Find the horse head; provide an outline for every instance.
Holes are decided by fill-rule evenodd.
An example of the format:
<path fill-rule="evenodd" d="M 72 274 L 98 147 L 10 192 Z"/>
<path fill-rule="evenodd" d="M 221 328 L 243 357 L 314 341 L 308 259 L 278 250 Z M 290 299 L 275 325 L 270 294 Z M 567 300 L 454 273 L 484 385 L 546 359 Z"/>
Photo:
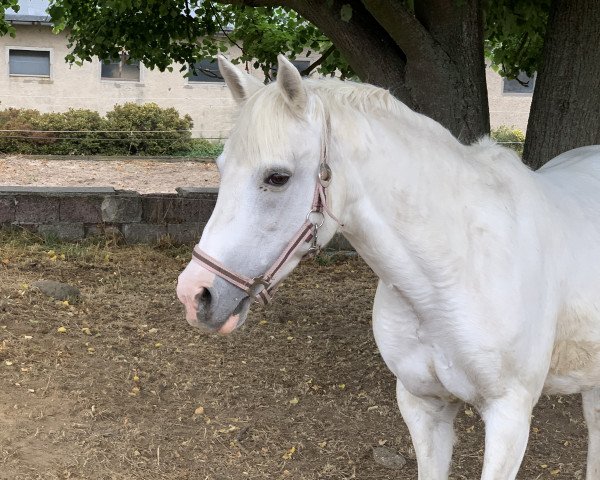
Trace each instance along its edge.
<path fill-rule="evenodd" d="M 328 215 L 326 191 L 331 175 L 327 161 L 328 134 L 329 128 L 325 110 L 318 96 L 310 93 L 296 68 L 282 56 L 278 58 L 277 81 L 265 86 L 255 78 L 243 72 L 221 56 L 219 60 L 219 68 L 234 98 L 240 106 L 239 115 L 222 154 L 216 161 L 221 177 L 219 192 L 215 208 L 194 251 L 194 257 L 178 278 L 177 295 L 186 308 L 186 319 L 193 326 L 225 334 L 243 324 L 253 300 L 268 302 L 277 285 L 289 274 L 304 256 L 328 242 L 334 234 L 337 226 L 336 221 Z"/>

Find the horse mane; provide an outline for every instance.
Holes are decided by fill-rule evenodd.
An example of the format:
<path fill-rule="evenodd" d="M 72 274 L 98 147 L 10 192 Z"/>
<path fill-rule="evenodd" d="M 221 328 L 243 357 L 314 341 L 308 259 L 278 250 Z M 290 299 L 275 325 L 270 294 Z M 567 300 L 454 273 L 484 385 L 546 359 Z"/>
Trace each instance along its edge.
<path fill-rule="evenodd" d="M 496 157 L 517 156 L 511 155 L 512 151 L 498 144 L 487 135 L 470 145 L 461 144 L 449 130 L 436 121 L 411 109 L 385 89 L 373 85 L 349 81 L 344 81 L 334 78 L 322 78 L 318 79 L 305 79 L 303 83 L 307 89 L 308 93 L 316 95 L 327 109 L 332 112 L 351 109 L 367 116 L 372 115 L 389 118 L 399 123 L 399 129 L 407 134 L 422 137 L 427 131 L 447 147 L 454 149 L 458 152 L 467 148 L 473 156 Z M 255 128 L 261 132 L 257 135 L 241 135 L 246 158 L 260 158 L 265 155 L 271 155 L 275 146 L 285 144 L 281 127 L 290 117 L 290 113 L 280 92 L 274 83 L 257 91 L 242 108 L 232 134 L 238 131 L 247 133 L 249 128 Z"/>
<path fill-rule="evenodd" d="M 309 79 L 305 81 L 306 88 L 319 96 L 329 109 L 335 109 L 341 107 L 349 106 L 356 111 L 368 115 L 386 116 L 399 122 L 403 129 L 418 130 L 422 136 L 424 130 L 447 142 L 459 142 L 447 129 L 434 120 L 413 110 L 396 98 L 386 89 L 368 84 L 329 78 L 331 79 Z"/>

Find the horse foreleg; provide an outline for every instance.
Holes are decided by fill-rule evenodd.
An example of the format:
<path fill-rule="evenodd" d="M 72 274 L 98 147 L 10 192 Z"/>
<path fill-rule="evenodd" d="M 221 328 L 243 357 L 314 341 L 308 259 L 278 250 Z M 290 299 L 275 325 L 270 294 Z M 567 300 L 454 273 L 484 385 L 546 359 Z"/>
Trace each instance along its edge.
<path fill-rule="evenodd" d="M 588 430 L 588 448 L 587 463 L 586 480 L 600 480 L 600 387 L 595 389 L 583 392 L 582 395 L 584 417 L 586 421 Z"/>
<path fill-rule="evenodd" d="M 489 400 L 480 412 L 485 424 L 485 449 L 483 470 L 481 480 L 511 480 L 515 478 L 523 458 L 528 439 L 531 414 L 533 403 L 528 394 L 522 395 L 508 395 L 504 397 Z"/>
<path fill-rule="evenodd" d="M 454 441 L 453 423 L 459 407 L 460 402 L 447 402 L 443 400 L 431 398 L 421 398 L 410 394 L 398 379 L 397 384 L 397 399 L 402 416 L 410 432 L 418 463 L 418 480 L 446 480 L 448 476 Z"/>

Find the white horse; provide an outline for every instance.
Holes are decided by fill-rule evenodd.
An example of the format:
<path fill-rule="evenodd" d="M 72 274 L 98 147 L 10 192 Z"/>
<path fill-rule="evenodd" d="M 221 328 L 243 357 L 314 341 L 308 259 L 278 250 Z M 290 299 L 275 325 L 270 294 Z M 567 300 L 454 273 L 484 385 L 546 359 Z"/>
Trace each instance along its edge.
<path fill-rule="evenodd" d="M 536 172 L 529 171 L 514 153 L 486 139 L 468 147 L 459 143 L 445 128 L 394 99 L 388 92 L 372 86 L 334 80 L 303 80 L 291 63 L 280 56 L 276 83 L 265 86 L 220 57 L 220 70 L 240 108 L 239 117 L 218 163 L 222 178 L 217 204 L 194 253 L 195 257 L 179 277 L 178 290 L 189 324 L 228 333 L 243 323 L 252 299 L 265 300 L 308 251 L 326 244 L 339 228 L 380 279 L 373 308 L 374 336 L 385 363 L 397 378 L 397 399 L 417 454 L 419 479 L 447 479 L 454 440 L 453 421 L 462 400 L 475 406 L 485 422 L 485 452 L 482 480 L 514 479 L 527 444 L 532 409 L 542 393 L 581 393 L 589 434 L 587 480 L 600 479 L 600 168 L 600 145 L 580 148 L 561 155 Z"/>

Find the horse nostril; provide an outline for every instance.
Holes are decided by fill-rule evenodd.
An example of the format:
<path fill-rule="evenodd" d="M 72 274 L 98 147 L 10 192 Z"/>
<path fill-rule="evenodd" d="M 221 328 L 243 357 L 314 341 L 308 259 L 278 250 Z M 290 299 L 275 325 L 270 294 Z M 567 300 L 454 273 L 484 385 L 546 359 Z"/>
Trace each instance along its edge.
<path fill-rule="evenodd" d="M 205 308 L 206 308 L 210 306 L 212 300 L 212 296 L 208 288 L 204 288 L 197 298 L 199 304 Z"/>

